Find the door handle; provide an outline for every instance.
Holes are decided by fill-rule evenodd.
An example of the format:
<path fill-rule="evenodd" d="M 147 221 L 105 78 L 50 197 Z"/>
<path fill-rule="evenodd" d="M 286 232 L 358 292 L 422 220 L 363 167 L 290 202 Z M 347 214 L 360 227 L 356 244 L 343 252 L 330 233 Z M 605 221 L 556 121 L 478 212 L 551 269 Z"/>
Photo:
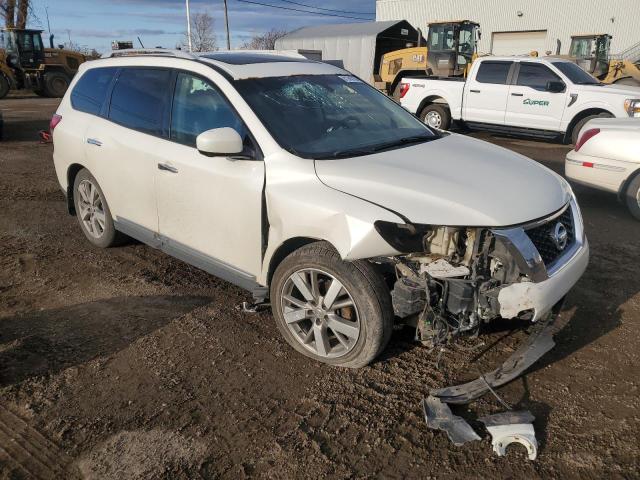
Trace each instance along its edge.
<path fill-rule="evenodd" d="M 165 163 L 159 163 L 158 162 L 157 167 L 160 170 L 167 171 L 173 173 L 178 173 L 178 169 L 177 168 Z"/>
<path fill-rule="evenodd" d="M 522 97 L 524 95 L 521 93 L 511 93 L 512 96 Z"/>
<path fill-rule="evenodd" d="M 98 147 L 102 146 L 102 142 L 96 139 L 91 138 L 87 138 L 87 143 Z"/>
<path fill-rule="evenodd" d="M 472 89 L 469 91 L 472 93 L 480 93 L 480 90 Z"/>

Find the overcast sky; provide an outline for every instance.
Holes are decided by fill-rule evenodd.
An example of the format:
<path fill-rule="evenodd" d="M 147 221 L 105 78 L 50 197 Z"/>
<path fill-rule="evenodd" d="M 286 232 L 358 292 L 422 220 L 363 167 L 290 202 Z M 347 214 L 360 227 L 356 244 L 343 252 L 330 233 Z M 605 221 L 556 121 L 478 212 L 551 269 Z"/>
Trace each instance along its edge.
<path fill-rule="evenodd" d="M 135 40 L 138 35 L 146 47 L 157 46 L 172 48 L 183 40 L 186 27 L 184 0 L 111 0 L 107 2 L 96 0 L 31 0 L 42 29 L 47 30 L 45 8 L 47 4 L 52 32 L 56 35 L 56 44 L 68 41 L 68 30 L 73 42 L 103 52 L 108 51 L 112 40 Z M 245 39 L 273 28 L 292 30 L 302 26 L 329 23 L 349 23 L 359 21 L 352 18 L 334 17 L 273 8 L 232 0 L 228 0 L 232 48 L 241 44 Z M 256 2 L 303 10 L 361 18 L 365 21 L 375 19 L 375 0 L 250 0 Z M 192 13 L 207 11 L 214 17 L 219 47 L 224 47 L 224 29 L 223 0 L 190 0 Z M 315 9 L 296 4 L 316 5 L 328 10 Z M 37 22 L 30 26 L 38 27 Z M 327 11 L 339 10 L 344 12 Z"/>

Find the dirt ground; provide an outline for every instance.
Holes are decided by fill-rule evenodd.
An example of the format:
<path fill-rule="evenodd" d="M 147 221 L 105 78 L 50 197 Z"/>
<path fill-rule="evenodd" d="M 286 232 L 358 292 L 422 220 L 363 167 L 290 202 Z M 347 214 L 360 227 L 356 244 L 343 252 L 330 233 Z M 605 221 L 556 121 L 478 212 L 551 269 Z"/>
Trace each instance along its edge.
<path fill-rule="evenodd" d="M 640 478 L 640 368 L 638 338 L 640 327 L 640 225 L 609 195 L 576 187 L 593 255 L 588 270 L 569 296 L 561 317 L 569 324 L 555 337 L 558 345 L 527 373 L 498 392 L 509 404 L 532 411 L 540 447 L 538 460 L 529 462 L 521 448 L 512 447 L 502 459 L 492 454 L 489 436 L 476 419 L 483 414 L 505 410 L 491 395 L 453 411 L 469 420 L 483 440 L 455 448 L 443 433 L 426 429 L 419 403 L 429 389 L 468 379 L 490 369 L 493 360 L 508 356 L 523 333 L 500 324 L 479 339 L 462 341 L 437 354 L 411 342 L 412 331 L 397 330 L 385 354 L 372 366 L 355 371 L 332 368 L 299 356 L 280 337 L 269 311 L 246 315 L 238 307 L 247 293 L 140 243 L 107 250 L 94 249 L 84 238 L 74 218 L 69 216 L 53 171 L 51 145 L 38 144 L 36 131 L 46 127 L 57 102 L 49 99 L 15 97 L 0 101 L 5 118 L 5 140 L 0 143 L 0 479 L 43 478 L 367 478 Z M 476 135 L 529 156 L 560 172 L 567 147 L 556 144 Z M 480 355 L 494 341 L 498 343 L 488 355 Z"/>

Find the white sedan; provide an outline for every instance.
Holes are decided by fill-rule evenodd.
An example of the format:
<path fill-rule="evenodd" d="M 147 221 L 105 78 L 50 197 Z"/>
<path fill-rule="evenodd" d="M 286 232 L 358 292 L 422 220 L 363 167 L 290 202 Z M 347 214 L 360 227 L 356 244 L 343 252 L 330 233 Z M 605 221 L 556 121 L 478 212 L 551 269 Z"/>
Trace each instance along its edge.
<path fill-rule="evenodd" d="M 574 149 L 567 154 L 565 165 L 565 174 L 568 179 L 594 188 L 618 194 L 619 198 L 625 203 L 634 217 L 640 220 L 640 118 L 601 118 L 588 121 L 581 130 Z"/>

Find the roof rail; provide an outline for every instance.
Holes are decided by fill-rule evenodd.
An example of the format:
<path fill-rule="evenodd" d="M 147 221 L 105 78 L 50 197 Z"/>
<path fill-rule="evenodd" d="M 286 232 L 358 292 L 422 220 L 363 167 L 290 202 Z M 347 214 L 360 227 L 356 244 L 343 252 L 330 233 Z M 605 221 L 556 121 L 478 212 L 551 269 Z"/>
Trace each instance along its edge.
<path fill-rule="evenodd" d="M 101 58 L 108 58 L 132 56 L 142 56 L 146 55 L 155 56 L 164 56 L 188 59 L 195 59 L 196 56 L 189 52 L 171 49 L 151 48 L 146 48 L 142 49 L 131 49 L 113 50 Z"/>

